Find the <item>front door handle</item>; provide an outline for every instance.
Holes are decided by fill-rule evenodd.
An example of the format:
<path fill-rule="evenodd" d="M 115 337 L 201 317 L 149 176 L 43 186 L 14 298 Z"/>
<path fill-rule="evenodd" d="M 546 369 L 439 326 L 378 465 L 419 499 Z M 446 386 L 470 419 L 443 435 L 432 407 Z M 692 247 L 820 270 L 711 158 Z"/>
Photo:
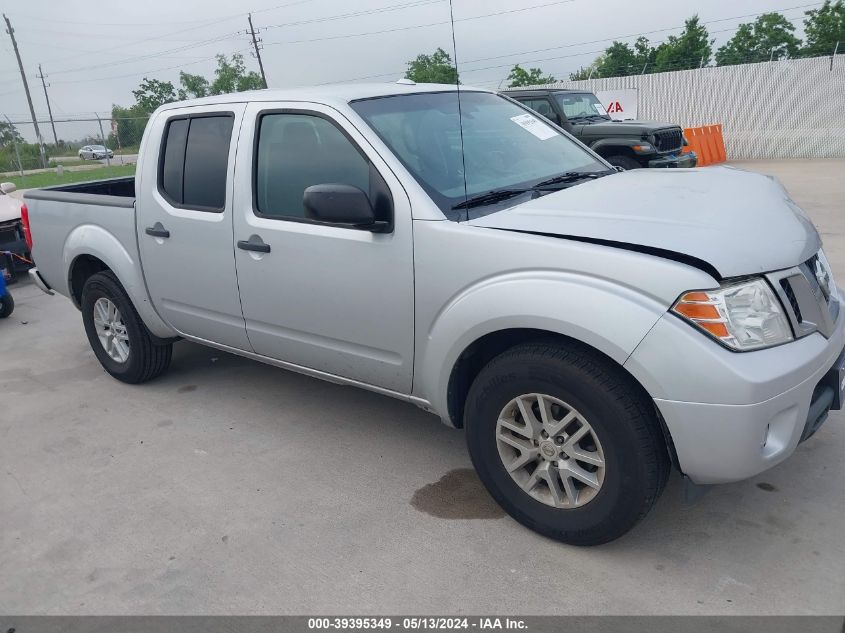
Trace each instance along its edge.
<path fill-rule="evenodd" d="M 253 236 L 248 240 L 239 240 L 237 243 L 238 248 L 244 250 L 265 253 L 271 252 L 271 246 L 265 243 L 257 236 Z"/>
<path fill-rule="evenodd" d="M 170 232 L 164 228 L 164 227 L 160 222 L 156 222 L 152 227 L 148 227 L 145 229 L 145 233 L 150 236 L 161 238 L 170 238 Z"/>

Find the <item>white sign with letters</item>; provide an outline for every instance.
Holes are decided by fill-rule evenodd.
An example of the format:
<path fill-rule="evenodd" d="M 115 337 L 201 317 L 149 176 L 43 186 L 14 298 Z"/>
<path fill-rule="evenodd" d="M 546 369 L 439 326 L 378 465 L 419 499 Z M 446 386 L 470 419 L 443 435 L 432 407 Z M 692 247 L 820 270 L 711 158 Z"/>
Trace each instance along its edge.
<path fill-rule="evenodd" d="M 541 121 L 536 117 L 530 114 L 519 115 L 511 118 L 512 121 L 541 140 L 546 140 L 559 134 L 549 126 Z"/>
<path fill-rule="evenodd" d="M 595 94 L 604 107 L 610 117 L 615 120 L 629 120 L 638 118 L 638 89 L 619 89 L 617 90 L 609 90 L 597 92 Z"/>

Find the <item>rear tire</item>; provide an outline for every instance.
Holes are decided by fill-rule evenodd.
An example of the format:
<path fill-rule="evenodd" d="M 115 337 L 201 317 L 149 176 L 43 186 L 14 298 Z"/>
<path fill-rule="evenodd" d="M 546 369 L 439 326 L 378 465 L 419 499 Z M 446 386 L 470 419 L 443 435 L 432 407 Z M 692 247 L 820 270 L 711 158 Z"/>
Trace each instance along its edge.
<path fill-rule="evenodd" d="M 644 166 L 632 157 L 623 155 L 616 155 L 605 159 L 612 165 L 623 168 L 625 170 L 630 170 L 643 168 Z"/>
<path fill-rule="evenodd" d="M 573 545 L 595 545 L 609 542 L 625 534 L 648 513 L 666 486 L 670 464 L 665 442 L 651 401 L 621 368 L 591 349 L 576 344 L 564 345 L 550 341 L 521 344 L 501 354 L 482 369 L 470 388 L 465 409 L 466 438 L 472 461 L 487 490 L 514 519 L 543 535 Z M 524 431 L 510 433 L 515 424 L 533 428 L 542 415 L 537 405 L 539 393 L 549 423 L 540 424 L 556 435 L 539 430 L 531 440 Z M 578 415 L 559 432 L 551 429 L 564 422 L 574 412 Z M 522 412 L 532 416 L 532 410 L 538 413 L 529 424 Z M 580 435 L 580 439 L 563 454 L 567 444 Z M 530 454 L 537 456 L 518 466 Z M 530 404 L 515 408 L 513 402 Z M 514 442 L 523 448 L 509 449 Z M 585 473 L 592 483 L 585 484 Z"/>
<path fill-rule="evenodd" d="M 81 303 L 84 327 L 93 351 L 106 371 L 120 381 L 131 384 L 144 383 L 164 373 L 170 365 L 172 354 L 172 343 L 156 344 L 151 334 L 142 321 L 125 291 L 112 272 L 108 271 L 92 275 L 83 286 Z M 102 319 L 103 312 L 109 305 L 115 309 L 108 318 Z"/>
<path fill-rule="evenodd" d="M 7 292 L 6 295 L 0 298 L 0 318 L 6 318 L 10 316 L 14 310 L 15 305 L 13 298 L 11 294 Z"/>

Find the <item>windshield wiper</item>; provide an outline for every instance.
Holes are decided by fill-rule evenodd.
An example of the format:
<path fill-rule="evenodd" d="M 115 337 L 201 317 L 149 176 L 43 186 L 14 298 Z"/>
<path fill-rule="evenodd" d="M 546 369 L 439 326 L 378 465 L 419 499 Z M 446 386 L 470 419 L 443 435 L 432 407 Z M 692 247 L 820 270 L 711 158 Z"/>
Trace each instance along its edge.
<path fill-rule="evenodd" d="M 595 179 L 615 173 L 614 169 L 596 172 L 567 172 L 536 184 L 531 189 L 537 189 L 558 184 L 571 183 L 587 179 Z"/>
<path fill-rule="evenodd" d="M 452 210 L 463 209 L 467 209 L 497 202 L 525 193 L 532 191 L 532 189 L 502 189 L 494 190 L 470 198 L 453 206 Z"/>

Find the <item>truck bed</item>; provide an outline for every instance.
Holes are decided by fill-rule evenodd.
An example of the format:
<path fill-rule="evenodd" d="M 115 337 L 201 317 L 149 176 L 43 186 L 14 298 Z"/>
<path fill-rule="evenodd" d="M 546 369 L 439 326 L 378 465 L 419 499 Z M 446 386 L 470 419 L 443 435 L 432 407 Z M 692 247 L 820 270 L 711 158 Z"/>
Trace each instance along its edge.
<path fill-rule="evenodd" d="M 58 201 L 72 203 L 89 204 L 105 206 L 133 207 L 135 199 L 135 176 L 130 176 L 48 187 L 26 192 L 24 196 L 25 199 Z"/>
<path fill-rule="evenodd" d="M 42 279 L 59 294 L 71 296 L 67 266 L 81 253 L 96 256 L 111 256 L 113 260 L 126 266 L 124 273 L 127 289 L 137 301 L 144 302 L 140 289 L 137 244 L 135 232 L 135 177 L 122 177 L 25 191 L 24 200 L 28 207 L 33 239 L 32 253 Z M 103 253 L 91 253 L 84 245 L 96 235 Z"/>

